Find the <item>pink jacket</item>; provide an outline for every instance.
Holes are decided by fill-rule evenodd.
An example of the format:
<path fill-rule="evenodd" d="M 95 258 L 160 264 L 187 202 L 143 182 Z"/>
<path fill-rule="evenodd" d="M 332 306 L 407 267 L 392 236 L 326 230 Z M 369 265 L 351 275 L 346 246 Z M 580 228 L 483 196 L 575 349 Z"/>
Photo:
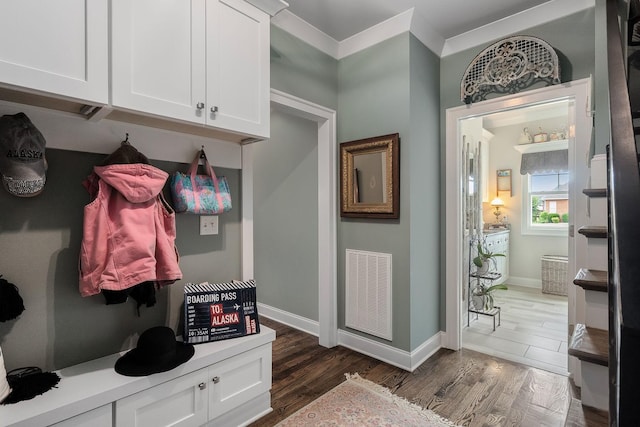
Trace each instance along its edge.
<path fill-rule="evenodd" d="M 83 297 L 100 293 L 102 289 L 123 290 L 147 281 L 156 281 L 158 286 L 168 285 L 183 277 L 178 265 L 179 257 L 175 244 L 175 213 L 162 196 L 162 189 L 168 177 L 167 173 L 150 165 L 137 163 L 133 164 L 117 164 L 94 167 L 94 172 L 83 183 L 94 200 L 84 207 L 83 237 L 80 258 L 80 292 Z"/>

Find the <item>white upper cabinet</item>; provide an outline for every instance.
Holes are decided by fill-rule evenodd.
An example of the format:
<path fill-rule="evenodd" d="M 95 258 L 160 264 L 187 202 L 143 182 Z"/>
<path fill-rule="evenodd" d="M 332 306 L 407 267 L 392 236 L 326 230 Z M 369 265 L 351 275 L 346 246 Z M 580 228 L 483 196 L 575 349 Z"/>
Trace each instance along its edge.
<path fill-rule="evenodd" d="M 112 107 L 170 119 L 201 124 L 232 132 L 265 137 L 269 136 L 269 15 L 240 0 L 123 0 L 112 0 Z"/>
<path fill-rule="evenodd" d="M 0 1 L 0 83 L 3 87 L 40 93 L 57 95 L 98 104 L 108 104 L 108 0 L 60 0 L 52 1 L 32 0 Z"/>
<path fill-rule="evenodd" d="M 112 106 L 192 122 L 205 123 L 204 109 L 205 105 L 205 0 L 165 0 L 161 2 L 154 0 L 112 0 Z"/>
<path fill-rule="evenodd" d="M 207 4 L 207 123 L 214 126 L 235 130 L 254 135 L 269 137 L 270 99 L 270 39 L 269 16 L 242 0 L 211 0 Z"/>

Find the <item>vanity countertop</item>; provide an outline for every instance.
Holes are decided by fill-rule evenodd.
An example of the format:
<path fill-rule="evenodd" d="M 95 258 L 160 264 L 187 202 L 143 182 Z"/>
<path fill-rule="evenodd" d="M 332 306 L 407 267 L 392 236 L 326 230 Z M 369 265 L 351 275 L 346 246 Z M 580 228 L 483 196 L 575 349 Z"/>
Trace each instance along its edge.
<path fill-rule="evenodd" d="M 497 228 L 495 229 L 487 229 L 483 230 L 483 233 L 486 235 L 492 235 L 502 233 L 509 233 L 510 231 L 510 229 L 506 228 Z"/>

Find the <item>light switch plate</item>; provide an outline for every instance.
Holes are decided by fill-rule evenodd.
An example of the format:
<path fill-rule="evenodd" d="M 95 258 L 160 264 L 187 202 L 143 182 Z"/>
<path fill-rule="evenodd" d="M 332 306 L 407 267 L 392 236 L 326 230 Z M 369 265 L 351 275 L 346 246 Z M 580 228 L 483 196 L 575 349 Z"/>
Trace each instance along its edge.
<path fill-rule="evenodd" d="M 218 216 L 206 215 L 208 216 L 200 216 L 200 235 L 218 235 Z"/>

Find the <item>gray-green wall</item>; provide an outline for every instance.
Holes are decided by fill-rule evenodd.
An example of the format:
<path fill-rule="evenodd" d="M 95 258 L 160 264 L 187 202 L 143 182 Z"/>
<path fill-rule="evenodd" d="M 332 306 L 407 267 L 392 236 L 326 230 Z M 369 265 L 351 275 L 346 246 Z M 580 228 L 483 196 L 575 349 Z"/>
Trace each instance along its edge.
<path fill-rule="evenodd" d="M 410 42 L 410 128 L 411 140 L 409 165 L 410 169 L 409 193 L 410 197 L 410 225 L 411 337 L 411 351 L 445 327 L 440 324 L 440 303 L 441 283 L 439 267 L 441 258 L 439 232 L 443 222 L 440 215 L 439 202 L 441 185 L 440 178 L 439 110 L 440 106 L 439 86 L 440 76 L 440 58 L 411 35 Z"/>
<path fill-rule="evenodd" d="M 342 59 L 338 66 L 339 81 L 337 127 L 338 142 L 343 142 L 399 132 L 400 142 L 400 216 L 398 220 L 342 219 L 338 222 L 337 262 L 338 266 L 338 324 L 341 329 L 345 329 L 345 249 L 352 249 L 392 254 L 392 306 L 393 340 L 390 344 L 398 348 L 408 350 L 410 346 L 410 288 L 410 199 L 410 154 L 411 140 L 409 124 L 410 114 L 410 52 L 409 33 L 404 33 Z M 374 337 L 369 337 L 374 340 L 385 341 Z"/>
<path fill-rule="evenodd" d="M 344 282 L 344 256 L 346 248 L 392 254 L 393 341 L 389 342 L 375 337 L 367 337 L 406 351 L 412 351 L 440 330 L 439 313 L 440 284 L 439 265 L 439 233 L 440 223 L 438 203 L 439 195 L 439 58 L 409 33 L 404 33 L 342 59 L 339 64 L 338 140 L 342 142 L 398 132 L 400 136 L 400 219 L 394 220 L 340 219 L 338 226 L 338 264 L 339 326 L 345 329 Z M 359 331 L 350 331 L 362 335 Z"/>
<path fill-rule="evenodd" d="M 338 326 L 344 330 L 344 255 L 346 249 L 391 253 L 393 257 L 393 340 L 389 342 L 357 331 L 353 332 L 407 351 L 414 349 L 441 329 L 439 318 L 440 285 L 439 272 L 439 171 L 439 58 L 412 35 L 405 33 L 337 61 L 272 25 L 272 87 L 337 110 L 337 139 L 341 142 L 393 133 L 400 134 L 400 218 L 396 220 L 372 220 L 341 218 L 338 222 Z M 259 298 L 261 302 L 314 320 L 318 317 L 302 314 L 311 308 L 296 307 L 296 299 L 285 284 L 279 289 L 263 283 Z M 281 159 L 260 156 L 259 164 L 267 162 L 264 170 L 254 170 L 256 184 L 266 178 L 268 168 L 282 168 Z M 274 266 L 258 260 L 264 257 L 262 244 L 256 237 L 256 278 Z M 272 122 L 272 135 L 286 135 L 288 124 L 279 120 Z M 299 245 L 299 240 L 292 234 L 287 240 L 290 246 Z M 256 235 L 260 226 L 256 215 Z M 254 187 L 257 202 L 259 191 Z M 277 258 L 275 264 L 284 263 Z"/>
<path fill-rule="evenodd" d="M 254 273 L 258 286 L 258 301 L 271 307 L 318 322 L 318 219 L 317 124 L 276 111 L 271 112 L 271 140 L 255 144 L 254 153 Z M 338 61 L 288 33 L 271 25 L 271 87 L 289 94 L 331 109 L 337 109 L 338 79 L 337 69 Z"/>
<path fill-rule="evenodd" d="M 81 183 L 95 165 L 102 162 L 106 156 L 72 151 L 48 149 L 46 153 L 49 167 L 44 192 L 33 198 L 17 198 L 0 189 L 0 273 L 6 280 L 17 285 L 26 309 L 19 318 L 0 323 L 0 341 L 7 370 L 25 366 L 38 366 L 44 369 L 58 369 L 126 349 L 134 344 L 133 337 L 151 326 L 169 325 L 180 334 L 184 282 L 225 281 L 240 278 L 240 170 L 216 169 L 217 174 L 227 176 L 235 205 L 232 211 L 220 216 L 218 236 L 200 236 L 198 215 L 176 215 L 177 245 L 184 279 L 157 292 L 157 304 L 153 307 L 141 307 L 139 317 L 132 299 L 123 304 L 106 306 L 102 295 L 82 298 L 78 290 L 78 258 L 82 235 L 83 209 L 89 198 Z M 188 164 L 152 161 L 153 165 L 170 173 L 176 170 L 187 170 Z M 73 129 L 69 129 L 69 136 L 73 137 Z"/>
<path fill-rule="evenodd" d="M 338 85 L 337 60 L 275 26 L 271 24 L 271 88 L 279 90 L 332 109 L 337 109 L 337 89 Z"/>
<path fill-rule="evenodd" d="M 254 274 L 258 288 L 258 300 L 262 303 L 318 322 L 318 166 L 317 123 L 273 110 L 271 114 L 271 136 L 268 141 L 260 142 L 253 147 L 254 169 Z"/>

